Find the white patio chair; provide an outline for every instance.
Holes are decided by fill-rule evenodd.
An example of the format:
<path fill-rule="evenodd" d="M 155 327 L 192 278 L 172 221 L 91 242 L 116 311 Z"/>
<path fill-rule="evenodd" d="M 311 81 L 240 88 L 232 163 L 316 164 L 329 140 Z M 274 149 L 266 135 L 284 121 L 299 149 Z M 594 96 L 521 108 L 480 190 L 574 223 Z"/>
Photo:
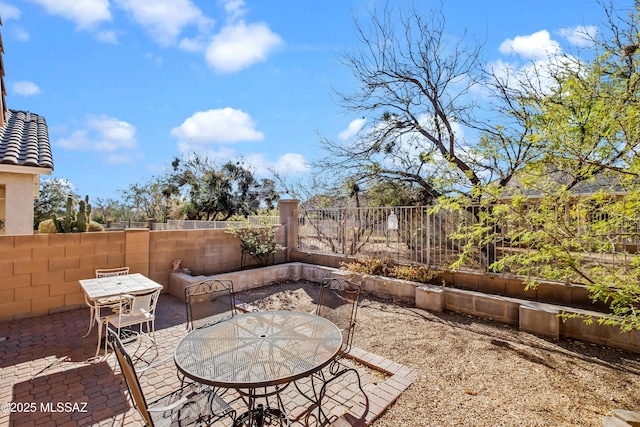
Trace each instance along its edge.
<path fill-rule="evenodd" d="M 123 295 L 119 297 L 119 300 L 117 312 L 99 319 L 99 329 L 98 348 L 96 352 L 96 358 L 99 354 L 103 325 L 106 325 L 107 328 L 112 327 L 116 330 L 119 336 L 122 328 L 139 325 L 140 336 L 144 333 L 144 325 L 146 324 L 147 331 L 146 333 L 150 338 L 156 347 L 155 332 L 155 311 L 158 299 L 162 288 L 157 290 L 143 295 Z M 105 339 L 105 355 L 107 352 L 107 343 Z"/>
<path fill-rule="evenodd" d="M 103 298 L 95 301 L 89 301 L 85 293 L 85 303 L 90 309 L 90 322 L 88 332 L 82 337 L 85 337 L 89 335 L 93 327 L 94 321 L 97 323 L 100 316 L 100 309 L 103 307 L 113 307 L 118 304 L 119 300 L 118 297 Z M 129 267 L 118 267 L 120 268 L 102 269 L 96 269 L 95 274 L 96 278 L 116 276 L 125 275 L 129 274 Z"/>

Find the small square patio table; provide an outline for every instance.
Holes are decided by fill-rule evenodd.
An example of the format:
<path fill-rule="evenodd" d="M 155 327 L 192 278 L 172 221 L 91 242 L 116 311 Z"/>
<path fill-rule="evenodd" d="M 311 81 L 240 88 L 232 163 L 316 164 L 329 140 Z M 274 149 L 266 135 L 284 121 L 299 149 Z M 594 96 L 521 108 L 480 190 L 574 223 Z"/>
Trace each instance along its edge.
<path fill-rule="evenodd" d="M 127 295 L 135 295 L 146 294 L 162 288 L 162 285 L 139 273 L 133 273 L 124 275 L 112 276 L 79 280 L 80 285 L 87 297 L 87 300 L 94 303 L 96 312 L 95 319 L 99 326 L 100 312 L 100 304 L 97 302 L 102 299 Z M 98 342 L 98 347 L 96 353 L 96 359 L 100 348 L 100 342 Z"/>
<path fill-rule="evenodd" d="M 126 295 L 132 295 L 143 294 L 154 291 L 162 287 L 162 285 L 139 273 L 132 274 L 79 280 L 80 285 L 90 301 L 95 301 L 105 298 Z"/>
<path fill-rule="evenodd" d="M 178 370 L 192 380 L 209 386 L 235 389 L 248 398 L 248 411 L 238 417 L 236 425 L 262 426 L 264 411 L 271 410 L 260 405 L 254 409 L 255 399 L 269 396 L 275 393 L 257 394 L 255 390 L 287 384 L 310 375 L 328 365 L 338 355 L 342 342 L 342 334 L 337 326 L 325 318 L 307 313 L 287 311 L 266 311 L 241 314 L 215 324 L 201 327 L 190 332 L 180 341 L 175 350 L 174 357 Z"/>

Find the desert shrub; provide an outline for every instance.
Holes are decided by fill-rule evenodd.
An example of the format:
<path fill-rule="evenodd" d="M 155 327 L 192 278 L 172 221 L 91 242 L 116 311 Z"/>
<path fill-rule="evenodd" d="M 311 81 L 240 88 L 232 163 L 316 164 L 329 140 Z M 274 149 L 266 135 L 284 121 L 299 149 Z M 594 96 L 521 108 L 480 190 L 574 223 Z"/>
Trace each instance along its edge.
<path fill-rule="evenodd" d="M 38 225 L 38 234 L 54 234 L 58 232 L 54 223 L 52 219 L 46 219 L 48 220 L 41 221 Z M 90 232 L 104 232 L 104 227 L 99 223 L 94 221 L 90 221 L 87 231 Z"/>
<path fill-rule="evenodd" d="M 104 230 L 104 226 L 99 223 L 95 221 L 90 221 L 87 232 L 103 232 Z"/>
<path fill-rule="evenodd" d="M 350 271 L 359 274 L 366 274 L 373 275 L 386 276 L 388 272 L 388 264 L 381 259 L 370 257 L 366 257 L 354 260 L 348 263 L 341 263 L 341 269 Z"/>
<path fill-rule="evenodd" d="M 275 253 L 287 249 L 276 242 L 275 228 L 270 225 L 267 217 L 260 217 L 260 225 L 255 225 L 251 223 L 245 218 L 241 218 L 242 226 L 229 225 L 226 231 L 240 239 L 241 250 L 243 254 L 248 254 L 261 266 L 266 266 L 272 263 Z"/>
<path fill-rule="evenodd" d="M 351 262 L 341 264 L 341 269 L 355 273 L 380 276 L 424 283 L 430 283 L 438 274 L 432 270 L 427 266 L 415 266 L 399 265 L 392 260 L 386 260 L 370 257 L 363 257 L 365 258 L 355 260 Z"/>
<path fill-rule="evenodd" d="M 42 220 L 38 225 L 38 233 L 41 234 L 53 234 L 57 233 L 57 230 L 54 224 L 52 219 Z"/>
<path fill-rule="evenodd" d="M 390 277 L 394 277 L 398 279 L 418 282 L 423 283 L 429 283 L 436 277 L 436 273 L 427 266 L 405 266 L 399 265 L 390 269 Z"/>

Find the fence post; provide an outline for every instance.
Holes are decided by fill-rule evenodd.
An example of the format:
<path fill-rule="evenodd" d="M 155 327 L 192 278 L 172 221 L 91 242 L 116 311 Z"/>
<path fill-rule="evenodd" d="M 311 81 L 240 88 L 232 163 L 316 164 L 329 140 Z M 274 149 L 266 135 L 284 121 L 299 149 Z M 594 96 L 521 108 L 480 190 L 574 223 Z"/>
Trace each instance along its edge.
<path fill-rule="evenodd" d="M 299 200 L 286 199 L 288 200 L 279 199 L 278 203 L 278 207 L 280 215 L 280 224 L 285 227 L 286 262 L 289 262 L 291 250 L 298 248 L 299 206 Z"/>

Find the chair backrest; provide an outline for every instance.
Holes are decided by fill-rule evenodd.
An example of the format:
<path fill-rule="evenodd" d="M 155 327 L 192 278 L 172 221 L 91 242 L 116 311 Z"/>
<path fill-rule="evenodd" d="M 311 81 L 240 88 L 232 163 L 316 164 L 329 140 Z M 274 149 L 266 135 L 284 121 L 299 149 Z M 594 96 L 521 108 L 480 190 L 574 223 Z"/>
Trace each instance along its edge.
<path fill-rule="evenodd" d="M 336 324 L 341 331 L 343 341 L 341 350 L 345 353 L 349 352 L 352 344 L 356 321 L 357 310 L 361 288 L 359 284 L 339 278 L 328 278 L 321 281 L 322 286 L 317 306 L 316 314 L 325 318 Z"/>
<path fill-rule="evenodd" d="M 145 294 L 137 295 L 132 295 L 126 294 L 118 296 L 116 304 L 119 304 L 118 312 L 121 319 L 125 318 L 127 316 L 138 316 L 142 314 L 154 314 L 162 288 Z"/>
<path fill-rule="evenodd" d="M 235 302 L 233 288 L 233 282 L 230 280 L 218 280 L 208 279 L 189 286 L 185 288 L 185 299 L 187 315 L 187 327 L 190 331 L 195 328 L 219 322 L 230 318 L 235 315 Z"/>
<path fill-rule="evenodd" d="M 101 269 L 96 269 L 95 274 L 96 274 L 96 278 L 107 277 L 123 275 L 125 275 L 129 274 L 129 267 L 119 267 L 121 268 Z"/>
<path fill-rule="evenodd" d="M 145 398 L 131 358 L 124 348 L 123 344 L 118 336 L 117 332 L 110 328 L 107 328 L 107 337 L 108 341 L 115 353 L 134 405 L 145 421 L 146 425 L 153 427 L 153 421 L 148 411 L 148 406 Z"/>
<path fill-rule="evenodd" d="M 146 294 L 140 295 L 136 295 L 132 297 L 131 313 L 138 313 L 143 312 L 154 313 L 160 295 L 162 288 L 157 290 Z"/>

